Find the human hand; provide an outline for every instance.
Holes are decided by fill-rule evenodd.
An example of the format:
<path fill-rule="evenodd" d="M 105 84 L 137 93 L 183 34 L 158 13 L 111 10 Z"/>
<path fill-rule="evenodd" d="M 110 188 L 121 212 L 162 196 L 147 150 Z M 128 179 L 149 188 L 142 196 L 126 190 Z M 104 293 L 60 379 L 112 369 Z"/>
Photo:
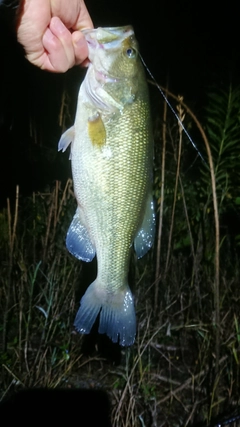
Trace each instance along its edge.
<path fill-rule="evenodd" d="M 64 72 L 75 65 L 84 63 L 88 56 L 88 49 L 86 40 L 80 30 L 93 28 L 93 24 L 85 4 L 83 0 L 22 0 L 19 9 L 17 31 L 17 36 L 18 40 L 23 46 L 25 50 L 27 59 L 35 65 L 43 69 L 55 72 Z"/>

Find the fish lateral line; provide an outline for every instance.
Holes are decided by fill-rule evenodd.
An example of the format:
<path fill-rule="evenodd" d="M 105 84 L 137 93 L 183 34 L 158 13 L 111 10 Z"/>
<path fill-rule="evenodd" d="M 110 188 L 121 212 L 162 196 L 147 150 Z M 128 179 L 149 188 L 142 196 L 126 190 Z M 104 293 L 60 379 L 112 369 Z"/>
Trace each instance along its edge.
<path fill-rule="evenodd" d="M 207 164 L 203 156 L 197 147 L 189 133 L 185 127 L 182 121 L 177 113 L 164 93 L 160 86 L 157 82 L 155 78 L 148 67 L 142 56 L 139 54 L 140 57 L 143 64 L 149 75 L 164 99 L 170 109 L 180 125 L 182 129 L 188 138 L 194 148 L 197 152 L 200 157 L 205 164 Z"/>

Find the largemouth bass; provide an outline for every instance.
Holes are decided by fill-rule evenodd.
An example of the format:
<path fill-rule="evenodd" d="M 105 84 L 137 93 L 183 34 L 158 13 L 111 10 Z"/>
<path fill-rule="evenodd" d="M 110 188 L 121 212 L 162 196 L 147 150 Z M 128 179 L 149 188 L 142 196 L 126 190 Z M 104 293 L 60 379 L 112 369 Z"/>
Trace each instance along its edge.
<path fill-rule="evenodd" d="M 90 63 L 84 80 L 80 88 L 75 122 L 74 126 L 63 134 L 59 142 L 59 149 L 64 151 L 71 142 L 71 158 L 74 190 L 78 206 L 67 234 L 66 245 L 69 251 L 78 259 L 89 262 L 97 255 L 98 270 L 96 280 L 91 284 L 82 298 L 74 325 L 80 333 L 89 334 L 99 313 L 99 333 L 106 333 L 113 341 L 125 346 L 133 344 L 136 333 L 136 322 L 133 297 L 128 284 L 128 275 L 131 249 L 132 243 L 139 258 L 143 256 L 154 243 L 155 218 L 152 195 L 153 138 L 152 134 L 147 81 L 138 51 L 138 45 L 131 26 L 112 28 L 100 28 L 84 32 L 88 44 Z"/>

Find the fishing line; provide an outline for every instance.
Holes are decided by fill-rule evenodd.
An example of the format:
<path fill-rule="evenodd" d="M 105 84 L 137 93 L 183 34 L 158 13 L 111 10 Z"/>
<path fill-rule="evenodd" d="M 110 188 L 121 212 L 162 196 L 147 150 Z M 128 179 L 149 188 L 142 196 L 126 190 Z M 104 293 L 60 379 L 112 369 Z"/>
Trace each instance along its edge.
<path fill-rule="evenodd" d="M 183 123 L 177 113 L 174 109 L 166 96 L 160 86 L 157 82 L 150 70 L 147 66 L 142 56 L 139 53 L 142 62 L 144 66 L 149 74 L 151 78 L 157 87 L 165 101 L 177 120 L 180 125 L 191 143 L 204 163 L 207 164 L 205 160 L 200 152 L 197 147 L 190 135 L 186 129 Z"/>

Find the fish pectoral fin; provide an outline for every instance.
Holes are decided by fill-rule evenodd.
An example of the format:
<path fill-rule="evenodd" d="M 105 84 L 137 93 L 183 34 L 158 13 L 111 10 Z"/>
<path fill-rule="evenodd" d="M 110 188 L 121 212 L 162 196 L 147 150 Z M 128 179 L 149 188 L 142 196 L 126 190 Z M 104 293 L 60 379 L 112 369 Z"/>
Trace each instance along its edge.
<path fill-rule="evenodd" d="M 89 287 L 82 298 L 79 309 L 74 322 L 74 325 L 79 332 L 85 334 L 89 334 L 96 320 L 100 311 L 99 329 L 98 332 L 102 334 L 104 333 L 114 342 L 119 342 L 120 345 L 125 346 L 129 346 L 134 343 L 136 332 L 136 319 L 132 294 L 127 284 L 122 288 L 118 289 L 111 293 L 107 291 L 105 286 L 104 288 L 97 278 Z"/>
<path fill-rule="evenodd" d="M 100 114 L 98 113 L 88 118 L 88 134 L 91 141 L 93 145 L 96 145 L 100 147 L 104 145 L 106 142 L 106 129 Z"/>
<path fill-rule="evenodd" d="M 150 193 L 147 200 L 145 212 L 144 216 L 143 221 L 134 240 L 134 246 L 138 259 L 144 256 L 152 246 L 154 241 L 156 224 L 155 217 L 154 204 L 152 194 Z"/>
<path fill-rule="evenodd" d="M 88 262 L 92 261 L 95 255 L 95 248 L 90 239 L 87 229 L 83 224 L 81 218 L 81 212 L 79 207 L 78 207 L 68 231 L 66 239 L 66 244 L 68 251 L 78 259 L 83 261 Z"/>
<path fill-rule="evenodd" d="M 62 135 L 59 141 L 58 146 L 58 151 L 60 151 L 65 152 L 68 147 L 74 139 L 75 134 L 74 130 L 74 126 L 72 126 L 72 127 L 65 131 Z"/>

